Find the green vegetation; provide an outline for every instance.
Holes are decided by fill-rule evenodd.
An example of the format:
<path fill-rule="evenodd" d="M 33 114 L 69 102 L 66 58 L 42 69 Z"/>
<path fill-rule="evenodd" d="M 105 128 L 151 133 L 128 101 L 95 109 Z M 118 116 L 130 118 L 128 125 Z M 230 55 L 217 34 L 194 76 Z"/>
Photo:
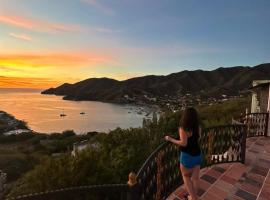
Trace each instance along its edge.
<path fill-rule="evenodd" d="M 200 117 L 204 126 L 207 127 L 221 125 L 230 124 L 233 118 L 236 119 L 245 114 L 245 112 L 246 108 L 250 108 L 251 100 L 251 99 L 247 97 L 248 98 L 242 98 L 223 102 L 223 103 L 213 105 L 209 106 L 199 106 L 197 107 L 199 114 L 200 112 Z"/>
<path fill-rule="evenodd" d="M 8 182 L 11 182 L 17 179 L 23 174 L 33 168 L 34 166 L 42 161 L 44 157 L 49 156 L 56 153 L 65 153 L 72 148 L 73 143 L 84 140 L 89 140 L 92 136 L 91 134 L 83 135 L 77 135 L 72 131 L 64 131 L 62 134 L 56 133 L 50 135 L 31 133 L 32 132 L 15 135 L 10 135 L 6 136 L 4 135 L 0 135 L 0 169 L 8 173 Z"/>
<path fill-rule="evenodd" d="M 181 112 L 172 113 L 167 112 L 158 120 L 154 116 L 152 121 L 148 121 L 144 120 L 143 127 L 126 129 L 117 128 L 108 134 L 102 133 L 91 133 L 82 136 L 76 135 L 71 131 L 67 131 L 62 134 L 40 135 L 34 135 L 23 141 L 18 142 L 18 138 L 13 140 L 13 142 L 9 141 L 8 146 L 17 145 L 17 149 L 14 154 L 29 164 L 24 166 L 24 168 L 20 166 L 21 174 L 28 170 L 16 183 L 9 194 L 10 196 L 47 190 L 72 186 L 111 183 L 125 183 L 127 180 L 127 176 L 130 171 L 138 171 L 142 164 L 150 154 L 163 140 L 165 134 L 171 134 L 177 136 L 178 124 Z M 203 126 L 227 124 L 231 121 L 232 117 L 237 118 L 240 114 L 245 112 L 246 107 L 249 107 L 249 99 L 242 98 L 207 107 L 198 107 Z M 97 147 L 88 148 L 75 156 L 70 155 L 71 146 L 75 142 L 88 139 L 94 144 L 98 144 Z M 56 157 L 50 155 L 53 153 L 64 153 Z M 4 154 L 9 155 L 8 150 Z M 0 157 L 1 160 L 7 157 Z M 20 147 L 23 143 L 24 148 Z M 0 161 L 0 169 L 2 167 Z M 3 156 L 1 151 L 0 156 Z M 18 164 L 13 166 L 19 166 Z"/>

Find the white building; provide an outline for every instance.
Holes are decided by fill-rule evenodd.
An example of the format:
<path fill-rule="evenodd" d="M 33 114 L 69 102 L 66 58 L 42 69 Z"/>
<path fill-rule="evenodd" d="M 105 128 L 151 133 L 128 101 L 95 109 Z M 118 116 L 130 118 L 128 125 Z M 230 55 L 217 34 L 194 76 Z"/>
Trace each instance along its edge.
<path fill-rule="evenodd" d="M 254 80 L 252 86 L 254 87 L 250 88 L 250 89 L 252 93 L 252 100 L 251 109 L 251 113 L 269 113 L 270 111 L 270 80 Z M 270 118 L 269 116 L 268 123 L 268 136 L 270 136 Z"/>
<path fill-rule="evenodd" d="M 253 81 L 252 88 L 251 87 L 252 95 L 252 101 L 251 112 L 253 113 L 257 113 L 268 112 L 270 107 L 270 80 L 255 80 L 257 81 Z"/>
<path fill-rule="evenodd" d="M 99 148 L 100 145 L 97 143 L 91 143 L 90 141 L 86 140 L 79 142 L 73 144 L 73 149 L 71 153 L 72 156 L 76 156 L 76 154 L 82 151 L 87 148 L 95 148 L 95 149 Z"/>

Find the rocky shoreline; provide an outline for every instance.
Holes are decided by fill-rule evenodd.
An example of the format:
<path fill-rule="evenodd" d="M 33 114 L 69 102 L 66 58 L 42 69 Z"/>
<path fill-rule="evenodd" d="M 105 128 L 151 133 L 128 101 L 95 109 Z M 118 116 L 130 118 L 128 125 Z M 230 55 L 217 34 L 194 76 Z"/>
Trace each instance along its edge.
<path fill-rule="evenodd" d="M 7 113 L 3 111 L 0 111 L 0 135 L 9 135 L 9 133 L 17 134 L 21 132 L 32 132 L 27 125 L 27 123 L 21 120 L 16 119 L 15 117 L 10 114 Z"/>

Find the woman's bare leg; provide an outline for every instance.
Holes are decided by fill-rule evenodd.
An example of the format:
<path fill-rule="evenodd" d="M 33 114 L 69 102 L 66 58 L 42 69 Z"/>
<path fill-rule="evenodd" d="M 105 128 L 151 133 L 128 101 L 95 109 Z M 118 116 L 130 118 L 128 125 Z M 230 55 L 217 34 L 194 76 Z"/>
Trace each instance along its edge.
<path fill-rule="evenodd" d="M 191 178 L 194 188 L 194 189 L 196 193 L 197 194 L 198 194 L 199 184 L 199 180 L 200 166 L 198 165 L 199 166 L 195 166 L 193 169 L 192 178 Z"/>
<path fill-rule="evenodd" d="M 184 182 L 186 188 L 188 192 L 191 197 L 192 200 L 198 200 L 197 195 L 192 182 L 191 179 L 193 171 L 193 169 L 189 169 L 185 168 L 181 163 L 180 167 Z"/>

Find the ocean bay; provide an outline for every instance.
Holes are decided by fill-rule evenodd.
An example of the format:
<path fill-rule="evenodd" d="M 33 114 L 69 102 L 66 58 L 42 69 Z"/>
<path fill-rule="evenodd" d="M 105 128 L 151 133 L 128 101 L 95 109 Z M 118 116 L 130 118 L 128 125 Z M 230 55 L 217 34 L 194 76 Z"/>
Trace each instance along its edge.
<path fill-rule="evenodd" d="M 145 116 L 144 111 L 148 109 L 132 105 L 125 105 L 106 103 L 91 101 L 70 101 L 62 100 L 62 96 L 46 95 L 42 95 L 39 90 L 27 90 L 5 89 L 0 89 L 0 110 L 4 111 L 13 115 L 18 119 L 26 121 L 30 129 L 37 132 L 44 133 L 48 133 L 61 132 L 65 130 L 73 130 L 78 134 L 86 133 L 92 131 L 107 132 L 118 127 L 124 128 L 135 127 L 140 127 Z M 60 117 L 61 113 L 65 115 L 64 117 Z M 137 114 L 142 112 L 144 114 Z"/>

